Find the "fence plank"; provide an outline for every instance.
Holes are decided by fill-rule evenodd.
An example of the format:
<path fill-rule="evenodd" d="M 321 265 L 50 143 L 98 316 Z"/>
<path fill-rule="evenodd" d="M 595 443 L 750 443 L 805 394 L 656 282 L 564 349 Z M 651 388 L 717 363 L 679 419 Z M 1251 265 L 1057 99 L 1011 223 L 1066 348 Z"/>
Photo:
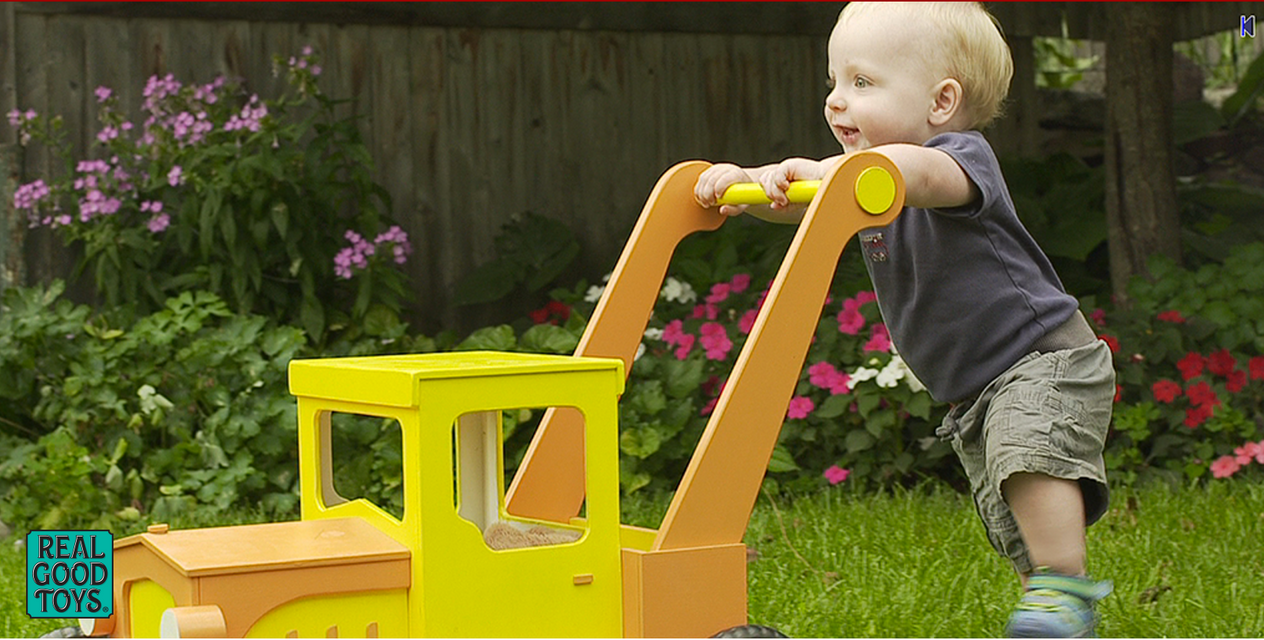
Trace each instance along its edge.
<path fill-rule="evenodd" d="M 17 83 L 18 59 L 15 7 L 13 3 L 0 3 L 0 117 L 17 108 Z M 16 132 L 5 121 L 0 126 L 0 144 L 11 144 L 17 141 Z"/>

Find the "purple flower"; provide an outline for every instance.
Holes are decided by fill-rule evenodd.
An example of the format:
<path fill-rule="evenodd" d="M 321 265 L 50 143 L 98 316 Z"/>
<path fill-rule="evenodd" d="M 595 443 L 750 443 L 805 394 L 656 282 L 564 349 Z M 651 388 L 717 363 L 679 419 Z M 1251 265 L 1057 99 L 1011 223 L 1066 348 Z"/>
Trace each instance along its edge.
<path fill-rule="evenodd" d="M 100 86 L 95 89 L 94 93 L 98 102 L 99 103 L 103 103 L 111 97 L 113 91 L 109 88 L 104 86 Z"/>
<path fill-rule="evenodd" d="M 13 201 L 15 209 L 24 210 L 34 210 L 39 201 L 49 195 L 50 189 L 41 178 L 31 183 L 19 186 L 14 192 Z"/>
<path fill-rule="evenodd" d="M 175 187 L 184 182 L 182 167 L 178 165 L 174 165 L 167 175 L 167 178 L 169 185 Z"/>
<path fill-rule="evenodd" d="M 113 126 L 106 126 L 98 133 L 97 138 L 102 144 L 106 144 L 110 140 L 117 138 L 119 134 L 119 130 Z"/>
<path fill-rule="evenodd" d="M 151 218 L 147 223 L 147 227 L 151 233 L 159 233 L 165 230 L 170 225 L 170 219 L 169 215 L 165 213 L 161 213 Z"/>

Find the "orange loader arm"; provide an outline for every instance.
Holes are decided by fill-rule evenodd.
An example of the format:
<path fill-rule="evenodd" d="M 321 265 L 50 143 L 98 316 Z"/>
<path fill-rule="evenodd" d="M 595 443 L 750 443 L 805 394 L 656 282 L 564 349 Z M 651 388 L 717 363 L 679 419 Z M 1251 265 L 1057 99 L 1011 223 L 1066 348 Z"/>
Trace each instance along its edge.
<path fill-rule="evenodd" d="M 904 184 L 897 168 L 880 153 L 849 154 L 825 175 L 808 208 L 688 466 L 654 542 L 654 551 L 741 542 L 839 260 L 850 238 L 863 229 L 888 225 L 903 208 Z M 675 165 L 661 177 L 649 198 L 574 355 L 622 358 L 629 373 L 676 245 L 692 232 L 717 229 L 725 219 L 714 209 L 704 209 L 694 201 L 693 188 L 698 176 L 710 165 L 696 160 Z M 548 410 L 506 495 L 507 510 L 514 515 L 564 522 L 577 515 L 584 501 L 582 417 L 573 409 Z"/>

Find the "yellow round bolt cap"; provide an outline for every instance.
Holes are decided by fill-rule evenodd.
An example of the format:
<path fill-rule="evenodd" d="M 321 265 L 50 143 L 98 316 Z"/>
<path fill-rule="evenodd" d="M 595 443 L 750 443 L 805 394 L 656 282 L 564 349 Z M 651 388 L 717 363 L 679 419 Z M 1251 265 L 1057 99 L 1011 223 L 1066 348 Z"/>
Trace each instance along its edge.
<path fill-rule="evenodd" d="M 895 201 L 896 187 L 895 180 L 886 169 L 879 167 L 870 167 L 863 170 L 857 178 L 855 189 L 857 202 L 865 212 L 875 215 L 879 215 L 887 211 Z"/>

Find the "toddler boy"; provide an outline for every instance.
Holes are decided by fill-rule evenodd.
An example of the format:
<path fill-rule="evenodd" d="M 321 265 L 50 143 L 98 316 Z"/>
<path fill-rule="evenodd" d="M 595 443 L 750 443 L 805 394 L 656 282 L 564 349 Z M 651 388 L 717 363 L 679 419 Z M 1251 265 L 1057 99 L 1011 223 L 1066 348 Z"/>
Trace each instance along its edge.
<path fill-rule="evenodd" d="M 1009 637 L 1079 637 L 1092 635 L 1096 622 L 1094 603 L 1110 592 L 1110 584 L 1086 578 L 1085 528 L 1105 512 L 1108 495 L 1102 451 L 1111 415 L 1116 382 L 1109 347 L 1097 339 L 1043 253 L 1019 221 L 992 148 L 978 130 L 997 116 L 1013 73 L 1010 52 L 994 19 L 976 3 L 852 3 L 845 6 L 828 42 L 829 93 L 824 108 L 825 119 L 845 153 L 868 150 L 885 155 L 898 167 L 906 183 L 906 208 L 890 226 L 861 232 L 861 245 L 886 326 L 902 357 L 935 399 L 953 404 L 938 433 L 951 440 L 970 480 L 975 505 L 995 549 L 1013 563 L 1026 588 L 1005 629 Z M 734 182 L 760 182 L 773 204 L 761 207 L 722 205 L 725 216 L 748 211 L 764 219 L 789 222 L 802 219 L 803 207 L 789 204 L 784 193 L 792 180 L 820 179 L 841 156 L 818 160 L 795 158 L 753 169 L 718 163 L 699 176 L 694 196 L 708 207 Z"/>

